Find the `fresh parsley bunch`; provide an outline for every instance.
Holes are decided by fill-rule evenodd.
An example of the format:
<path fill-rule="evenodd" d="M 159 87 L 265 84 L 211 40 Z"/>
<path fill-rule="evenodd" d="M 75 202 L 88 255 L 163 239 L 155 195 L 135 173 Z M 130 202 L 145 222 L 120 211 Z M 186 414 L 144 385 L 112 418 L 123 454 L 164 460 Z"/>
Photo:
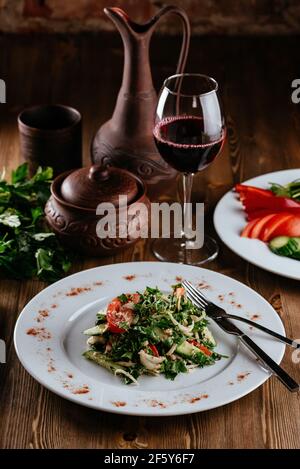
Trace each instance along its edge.
<path fill-rule="evenodd" d="M 28 175 L 28 164 L 24 163 L 11 173 L 11 184 L 4 179 L 4 173 L 0 178 L 0 268 L 12 277 L 18 279 L 37 277 L 42 280 L 49 282 L 55 281 L 68 271 L 71 265 L 69 257 L 54 234 L 45 223 L 44 214 L 44 206 L 50 194 L 50 186 L 53 175 L 52 168 L 39 168 L 31 179 Z"/>

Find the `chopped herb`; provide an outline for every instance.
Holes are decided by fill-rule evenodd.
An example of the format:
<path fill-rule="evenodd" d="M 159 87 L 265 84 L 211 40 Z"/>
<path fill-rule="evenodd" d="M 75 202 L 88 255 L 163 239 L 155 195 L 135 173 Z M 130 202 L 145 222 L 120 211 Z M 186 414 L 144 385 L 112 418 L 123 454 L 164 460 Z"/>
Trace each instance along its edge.
<path fill-rule="evenodd" d="M 117 297 L 120 301 L 120 302 L 125 304 L 125 303 L 129 302 L 128 301 L 127 295 L 123 294 Z"/>
<path fill-rule="evenodd" d="M 71 265 L 70 258 L 60 244 L 55 235 L 46 224 L 44 218 L 44 206 L 50 195 L 50 186 L 53 173 L 51 168 L 39 168 L 32 178 L 28 178 L 28 164 L 24 163 L 12 172 L 11 183 L 5 180 L 2 174 L 0 181 L 0 267 L 11 276 L 18 279 L 37 277 L 45 281 L 52 282 L 58 279 L 68 271 Z"/>
<path fill-rule="evenodd" d="M 215 345 L 213 337 L 209 334 L 210 341 L 207 337 L 208 331 L 207 326 L 208 322 L 205 316 L 205 312 L 198 309 L 189 301 L 184 292 L 179 298 L 176 284 L 170 294 L 165 294 L 157 288 L 147 287 L 143 293 L 139 293 L 139 302 L 133 305 L 130 299 L 130 295 L 123 294 L 119 296 L 122 306 L 116 310 L 114 319 L 118 324 L 112 323 L 112 329 L 110 325 L 110 318 L 103 312 L 97 314 L 97 324 L 107 321 L 107 328 L 95 345 L 89 346 L 89 350 L 84 353 L 85 357 L 103 366 L 114 373 L 117 365 L 123 368 L 120 376 L 126 384 L 134 382 L 143 374 L 155 375 L 162 374 L 168 379 L 174 380 L 178 374 L 188 372 L 190 367 L 201 367 L 213 364 L 222 357 L 214 351 Z M 127 322 L 123 320 L 122 308 L 128 312 L 129 307 L 132 311 Z M 95 349 L 99 352 L 96 356 L 90 352 Z"/>

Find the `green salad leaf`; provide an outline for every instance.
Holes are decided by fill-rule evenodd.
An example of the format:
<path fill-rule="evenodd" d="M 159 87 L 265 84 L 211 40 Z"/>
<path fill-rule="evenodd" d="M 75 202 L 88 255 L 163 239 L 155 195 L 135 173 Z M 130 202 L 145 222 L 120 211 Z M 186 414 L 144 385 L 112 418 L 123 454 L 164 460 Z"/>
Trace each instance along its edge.
<path fill-rule="evenodd" d="M 270 190 L 277 196 L 291 198 L 300 202 L 300 179 L 299 179 L 285 185 L 281 185 L 277 183 L 270 183 L 271 185 Z"/>
<path fill-rule="evenodd" d="M 147 287 L 143 293 L 137 292 L 131 295 L 127 293 L 119 295 L 107 308 L 107 313 L 102 311 L 96 315 L 96 325 L 105 323 L 107 327 L 101 328 L 89 328 L 83 333 L 90 336 L 87 343 L 89 349 L 84 352 L 84 357 L 95 362 L 115 374 L 119 374 L 126 384 L 135 383 L 139 376 L 144 374 L 155 376 L 162 374 L 168 379 L 174 380 L 179 373 L 186 373 L 194 369 L 214 364 L 223 357 L 214 350 L 216 345 L 212 335 L 207 328 L 208 322 L 204 312 L 193 305 L 187 297 L 183 287 L 179 284 L 172 287 L 171 293 L 166 294 L 157 288 Z M 135 296 L 135 302 L 130 300 Z"/>
<path fill-rule="evenodd" d="M 0 267 L 7 274 L 17 279 L 21 279 L 35 277 L 48 282 L 56 281 L 69 270 L 71 263 L 70 256 L 61 245 L 55 235 L 45 223 L 44 214 L 44 206 L 50 195 L 50 185 L 54 174 L 51 168 L 39 168 L 33 177 L 29 179 L 28 164 L 24 163 L 11 173 L 11 183 L 5 180 L 3 172 L 0 181 Z"/>

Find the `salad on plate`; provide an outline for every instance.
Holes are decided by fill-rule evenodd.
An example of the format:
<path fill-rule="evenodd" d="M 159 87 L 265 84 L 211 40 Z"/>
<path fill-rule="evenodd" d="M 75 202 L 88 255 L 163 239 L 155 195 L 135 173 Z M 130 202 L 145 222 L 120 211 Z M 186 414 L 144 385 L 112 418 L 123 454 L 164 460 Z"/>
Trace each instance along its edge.
<path fill-rule="evenodd" d="M 166 294 L 159 289 L 147 287 L 143 293 L 125 293 L 112 300 L 104 311 L 100 311 L 97 315 L 95 326 L 83 331 L 89 337 L 87 341 L 88 349 L 82 354 L 86 358 L 93 361 L 116 375 L 120 375 L 126 384 L 137 383 L 137 379 L 142 375 L 148 375 L 152 376 L 163 375 L 167 378 L 173 380 L 180 373 L 185 373 L 197 368 L 213 364 L 223 356 L 215 351 L 216 343 L 209 329 L 205 311 L 200 310 L 187 299 L 184 289 L 180 283 L 172 287 L 171 293 Z"/>

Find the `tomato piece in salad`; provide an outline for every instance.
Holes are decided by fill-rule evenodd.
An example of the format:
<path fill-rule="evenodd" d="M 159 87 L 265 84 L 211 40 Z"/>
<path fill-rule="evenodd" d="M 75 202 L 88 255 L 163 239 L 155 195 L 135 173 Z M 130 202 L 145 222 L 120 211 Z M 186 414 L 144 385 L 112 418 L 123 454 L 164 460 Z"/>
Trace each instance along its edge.
<path fill-rule="evenodd" d="M 190 343 L 201 350 L 205 355 L 210 356 L 212 355 L 212 352 L 205 346 L 199 343 L 197 340 L 193 339 L 189 339 L 188 342 Z"/>
<path fill-rule="evenodd" d="M 135 304 L 138 304 L 140 301 L 140 294 L 138 293 L 132 293 L 134 294 L 130 294 L 128 295 L 130 300 L 131 301 Z"/>
<path fill-rule="evenodd" d="M 176 297 L 178 298 L 185 295 L 185 289 L 182 287 L 177 287 L 175 293 Z"/>
<path fill-rule="evenodd" d="M 116 297 L 108 306 L 106 316 L 108 324 L 109 330 L 114 333 L 120 334 L 126 332 L 127 328 L 122 327 L 123 324 L 129 327 L 134 319 L 134 313 L 132 308 L 125 306 L 127 305 L 122 305 L 121 301 Z"/>

